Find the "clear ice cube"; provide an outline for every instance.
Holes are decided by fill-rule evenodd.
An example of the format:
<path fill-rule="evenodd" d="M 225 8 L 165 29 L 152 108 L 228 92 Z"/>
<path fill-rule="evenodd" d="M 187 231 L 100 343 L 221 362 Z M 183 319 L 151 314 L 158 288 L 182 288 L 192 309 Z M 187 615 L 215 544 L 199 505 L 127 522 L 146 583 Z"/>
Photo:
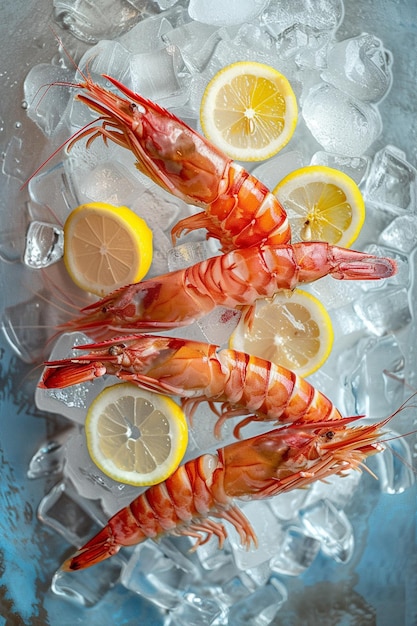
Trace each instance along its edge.
<path fill-rule="evenodd" d="M 49 339 L 57 322 L 53 309 L 49 303 L 50 295 L 45 291 L 37 294 L 29 300 L 15 304 L 4 309 L 1 319 L 0 324 L 1 329 L 10 346 L 23 361 L 29 363 L 34 363 L 45 357 L 45 352 L 47 348 Z"/>
<path fill-rule="evenodd" d="M 308 569 L 315 559 L 319 552 L 321 545 L 319 540 L 309 535 L 300 527 L 293 525 L 286 527 L 284 538 L 278 550 L 277 555 L 272 558 L 270 566 L 273 572 L 288 576 L 298 576 Z"/>
<path fill-rule="evenodd" d="M 322 75 L 325 81 L 363 101 L 380 102 L 388 93 L 392 83 L 392 73 L 391 69 L 393 58 L 391 53 L 385 49 L 381 40 L 370 33 L 362 33 L 361 35 L 335 43 L 329 50 L 327 56 L 327 66 Z"/>
<path fill-rule="evenodd" d="M 121 562 L 116 556 L 100 564 L 100 576 L 91 575 L 90 569 L 73 572 L 66 572 L 60 569 L 54 574 L 51 584 L 51 591 L 62 599 L 86 607 L 92 607 L 97 604 L 114 585 L 118 583 L 121 569 Z"/>
<path fill-rule="evenodd" d="M 411 215 L 402 215 L 395 218 L 383 231 L 380 235 L 378 241 L 379 243 L 404 253 L 405 254 L 409 254 L 417 245 L 417 217 L 416 213 Z"/>
<path fill-rule="evenodd" d="M 228 624 L 235 626 L 267 626 L 271 624 L 279 610 L 287 599 L 288 595 L 287 591 L 283 584 L 275 577 L 271 577 L 267 584 L 234 604 L 229 611 L 229 619 Z"/>
<path fill-rule="evenodd" d="M 218 601 L 214 598 L 205 597 L 197 591 L 185 591 L 181 604 L 174 608 L 171 613 L 171 617 L 174 621 L 174 623 L 183 626 L 200 626 L 203 624 L 209 626 L 222 614 L 222 608 Z"/>
<path fill-rule="evenodd" d="M 75 3 L 70 0 L 53 0 L 54 12 L 54 19 L 62 28 L 68 30 L 77 38 L 90 44 L 96 43 L 102 39 L 112 39 L 127 31 L 141 19 L 142 11 L 136 8 L 129 2 L 125 0 L 103 0 L 99 3 L 89 0 L 79 0 Z"/>
<path fill-rule="evenodd" d="M 137 546 L 134 550 L 129 560 L 122 570 L 120 582 L 128 589 L 146 598 L 161 608 L 171 610 L 180 605 L 185 590 L 193 581 L 193 576 L 176 565 L 171 559 L 164 555 L 157 545 L 149 541 Z"/>
<path fill-rule="evenodd" d="M 395 431 L 390 429 L 389 433 L 385 438 L 388 442 L 384 444 L 385 450 L 381 453 L 372 458 L 373 463 L 367 462 L 378 478 L 378 482 L 381 492 L 389 494 L 401 494 L 415 483 L 415 472 L 413 468 L 413 461 L 411 449 L 409 444 L 405 438 Z"/>
<path fill-rule="evenodd" d="M 103 83 L 102 74 L 106 74 L 121 81 L 122 83 L 126 83 L 129 67 L 129 55 L 128 51 L 120 42 L 108 40 L 102 40 L 94 46 L 88 49 L 82 57 L 78 65 L 79 70 L 85 75 L 91 75 L 94 79 L 101 83 Z M 108 89 L 111 85 L 107 80 L 105 85 Z"/>
<path fill-rule="evenodd" d="M 281 523 L 275 516 L 266 502 L 253 501 L 241 507 L 244 514 L 249 520 L 254 530 L 258 540 L 258 547 L 251 546 L 248 550 L 242 546 L 238 534 L 234 528 L 230 528 L 229 539 L 236 565 L 239 569 L 244 570 L 255 567 L 271 559 L 276 553 L 277 549 L 284 537 L 284 531 Z"/>
<path fill-rule="evenodd" d="M 318 30 L 331 31 L 335 30 L 342 20 L 344 13 L 344 9 L 342 0 L 320 0 L 313 2 L 305 2 L 305 0 L 282 0 L 278 3 L 272 1 L 260 17 L 262 21 L 273 35 L 277 35 L 295 24 L 302 24 L 307 25 Z"/>
<path fill-rule="evenodd" d="M 390 334 L 383 337 L 363 337 L 352 350 L 346 351 L 339 356 L 339 366 L 345 391 L 345 398 L 347 413 L 352 414 L 365 415 L 374 419 L 381 419 L 393 412 L 402 404 L 404 389 L 405 359 L 398 342 L 394 335 Z"/>
<path fill-rule="evenodd" d="M 302 154 L 298 151 L 290 150 L 279 154 L 265 161 L 258 165 L 251 171 L 252 175 L 262 182 L 272 191 L 283 178 L 293 171 L 300 168 L 304 165 Z"/>
<path fill-rule="evenodd" d="M 355 157 L 351 157 L 323 151 L 317 151 L 311 158 L 311 165 L 322 165 L 342 171 L 349 176 L 359 185 L 364 180 L 365 180 L 369 170 L 371 162 L 371 158 L 365 155 Z"/>
<path fill-rule="evenodd" d="M 37 450 L 30 461 L 27 473 L 28 478 L 32 479 L 62 474 L 65 461 L 65 450 L 64 445 L 67 438 L 74 430 L 70 428 L 43 442 Z"/>
<path fill-rule="evenodd" d="M 138 180 L 122 165 L 116 161 L 99 162 L 91 171 L 78 172 L 77 177 L 77 192 L 83 203 L 94 201 L 106 202 L 115 206 L 129 206 L 137 196 L 140 196 L 144 189 Z"/>
<path fill-rule="evenodd" d="M 130 60 L 130 80 L 133 90 L 146 98 L 159 102 L 165 106 L 178 106 L 185 103 L 188 98 L 188 94 L 184 63 L 179 48 L 173 44 L 162 49 L 131 55 Z"/>
<path fill-rule="evenodd" d="M 341 563 L 347 563 L 350 559 L 353 553 L 354 541 L 353 529 L 344 511 L 337 509 L 330 501 L 323 499 L 304 509 L 300 512 L 300 518 L 305 528 L 309 534 L 321 542 L 321 548 L 323 553 Z"/>
<path fill-rule="evenodd" d="M 377 108 L 371 104 L 362 102 L 329 84 L 323 84 L 312 88 L 304 101 L 302 112 L 305 121 L 311 133 L 324 150 L 346 156 L 356 157 L 362 155 L 380 135 L 382 128 L 381 116 Z"/>
<path fill-rule="evenodd" d="M 364 189 L 364 196 L 365 200 L 370 201 L 386 209 L 398 214 L 406 212 L 416 211 L 417 175 L 417 170 L 406 159 L 404 152 L 392 145 L 387 145 L 375 154 Z"/>
<path fill-rule="evenodd" d="M 169 270 L 172 271 L 179 270 L 201 262 L 213 256 L 213 248 L 212 243 L 206 240 L 200 241 L 192 241 L 177 245 L 168 251 L 167 257 Z"/>
<path fill-rule="evenodd" d="M 330 476 L 324 481 L 317 481 L 310 486 L 305 502 L 305 506 L 311 505 L 321 499 L 325 499 L 331 502 L 337 507 L 341 509 L 345 508 L 348 503 L 352 500 L 360 482 L 362 474 L 358 471 L 352 469 L 342 473 Z"/>
<path fill-rule="evenodd" d="M 63 229 L 56 225 L 44 222 L 36 221 L 32 221 L 27 230 L 25 239 L 26 243 L 25 247 L 24 260 L 25 264 L 32 268 L 37 269 L 49 266 L 62 258 L 63 254 L 64 240 Z"/>
<path fill-rule="evenodd" d="M 62 481 L 55 486 L 40 502 L 37 513 L 40 520 L 47 525 L 51 527 L 57 532 L 64 536 L 67 541 L 78 548 L 82 546 L 88 539 L 99 531 L 100 527 L 97 522 L 100 517 L 97 507 L 94 510 L 94 504 L 90 502 L 88 506 L 93 507 L 88 512 L 84 501 L 75 490 L 68 482 Z"/>
<path fill-rule="evenodd" d="M 376 335 L 381 336 L 387 333 L 399 331 L 408 325 L 412 320 L 407 289 L 399 287 L 389 286 L 385 286 L 384 288 L 367 293 L 361 296 L 353 305 L 355 312 L 369 330 Z"/>
<path fill-rule="evenodd" d="M 289 521 L 296 517 L 300 508 L 303 504 L 306 498 L 307 498 L 308 490 L 304 489 L 294 489 L 288 492 L 284 492 L 272 498 L 269 502 L 270 507 L 276 516 L 280 519 L 285 521 Z"/>
<path fill-rule="evenodd" d="M 267 3 L 267 0 L 228 0 L 227 5 L 221 0 L 211 0 L 210 4 L 203 0 L 190 0 L 188 11 L 191 18 L 196 21 L 217 26 L 232 26 L 253 20 L 260 14 Z"/>
<path fill-rule="evenodd" d="M 165 43 L 169 45 L 174 45 L 178 47 L 180 51 L 185 64 L 190 72 L 201 71 L 206 65 L 214 50 L 216 45 L 220 39 L 217 27 L 196 21 L 192 21 L 187 23 L 179 25 L 177 28 L 169 30 L 162 37 Z"/>
<path fill-rule="evenodd" d="M 29 182 L 28 189 L 31 200 L 38 205 L 48 207 L 50 214 L 50 219 L 62 225 L 65 221 L 70 211 L 78 206 L 80 202 L 72 179 L 66 170 L 65 163 L 61 162 L 51 168 L 44 170 L 32 178 Z"/>
<path fill-rule="evenodd" d="M 210 343 L 221 346 L 228 343 L 230 335 L 236 327 L 241 317 L 241 312 L 237 310 L 219 306 L 214 308 L 210 313 L 197 321 L 197 323 L 207 341 Z"/>
<path fill-rule="evenodd" d="M 64 111 L 71 96 L 71 90 L 55 83 L 73 84 L 74 80 L 74 71 L 53 64 L 42 63 L 31 68 L 26 77 L 23 85 L 24 91 L 24 98 L 28 105 L 26 111 L 28 116 L 43 132 L 47 136 L 51 136 L 62 120 Z"/>

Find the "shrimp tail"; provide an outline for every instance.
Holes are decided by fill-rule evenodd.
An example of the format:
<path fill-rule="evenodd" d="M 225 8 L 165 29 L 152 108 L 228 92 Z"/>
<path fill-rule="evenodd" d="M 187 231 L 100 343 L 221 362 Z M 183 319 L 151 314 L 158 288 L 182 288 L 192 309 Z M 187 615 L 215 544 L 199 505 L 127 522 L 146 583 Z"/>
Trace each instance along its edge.
<path fill-rule="evenodd" d="M 94 565 L 102 561 L 115 555 L 119 551 L 122 546 L 115 541 L 111 533 L 111 528 L 107 525 L 87 543 L 62 564 L 61 569 L 64 571 L 73 571 Z"/>
<path fill-rule="evenodd" d="M 355 250 L 342 248 L 336 246 L 332 248 L 332 268 L 330 273 L 333 278 L 341 280 L 359 280 L 363 279 L 370 280 L 376 280 L 390 277 L 396 274 L 397 270 L 397 265 L 395 261 L 389 258 L 370 255 Z"/>

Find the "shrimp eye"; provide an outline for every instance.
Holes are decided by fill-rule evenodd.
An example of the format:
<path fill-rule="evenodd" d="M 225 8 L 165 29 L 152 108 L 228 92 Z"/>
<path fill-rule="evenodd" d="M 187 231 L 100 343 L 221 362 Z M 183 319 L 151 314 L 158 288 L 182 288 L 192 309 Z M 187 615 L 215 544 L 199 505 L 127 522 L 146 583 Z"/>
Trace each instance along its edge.
<path fill-rule="evenodd" d="M 123 349 L 126 347 L 125 344 L 118 344 L 120 345 L 111 346 L 109 349 L 109 354 L 112 356 L 117 356 L 123 353 Z"/>
<path fill-rule="evenodd" d="M 327 431 L 324 436 L 325 436 L 327 440 L 331 440 L 333 439 L 335 435 L 334 431 Z"/>

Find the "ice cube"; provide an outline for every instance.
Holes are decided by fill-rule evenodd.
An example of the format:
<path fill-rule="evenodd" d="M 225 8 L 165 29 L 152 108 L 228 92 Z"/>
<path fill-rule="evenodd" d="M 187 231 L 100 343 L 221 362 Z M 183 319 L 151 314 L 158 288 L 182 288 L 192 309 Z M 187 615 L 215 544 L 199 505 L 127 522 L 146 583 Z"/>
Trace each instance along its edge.
<path fill-rule="evenodd" d="M 127 49 L 117 41 L 103 40 L 94 46 L 88 49 L 82 57 L 78 65 L 80 71 L 84 75 L 90 75 L 98 82 L 109 88 L 111 84 L 107 81 L 103 80 L 102 75 L 105 74 L 117 79 L 123 83 L 126 83 L 129 69 L 129 54 Z"/>
<path fill-rule="evenodd" d="M 65 460 L 65 453 L 64 444 L 68 436 L 73 432 L 73 427 L 61 432 L 42 443 L 31 459 L 27 473 L 28 478 L 33 479 L 41 477 L 57 475 L 62 473 Z"/>
<path fill-rule="evenodd" d="M 49 208 L 50 213 L 49 217 L 54 219 L 58 223 L 63 224 L 70 211 L 80 204 L 75 187 L 74 182 L 67 171 L 63 162 L 61 162 L 51 168 L 41 172 L 31 179 L 28 187 L 31 200 L 38 205 L 43 205 Z"/>
<path fill-rule="evenodd" d="M 100 576 L 92 576 L 90 570 L 83 570 L 75 572 L 66 572 L 60 569 L 54 574 L 51 584 L 51 588 L 52 592 L 61 598 L 85 607 L 91 607 L 97 604 L 105 595 L 118 581 L 121 569 L 121 562 L 118 557 L 114 557 L 100 564 Z"/>
<path fill-rule="evenodd" d="M 252 170 L 252 175 L 262 182 L 272 191 L 283 178 L 293 171 L 300 168 L 304 165 L 302 154 L 298 151 L 290 150 L 279 154 L 263 162 Z"/>
<path fill-rule="evenodd" d="M 417 246 L 417 215 L 413 214 L 411 215 L 402 215 L 395 218 L 384 230 L 379 237 L 378 242 L 391 248 L 393 248 L 407 254 L 411 253 L 413 249 Z"/>
<path fill-rule="evenodd" d="M 271 624 L 279 610 L 286 600 L 288 596 L 287 591 L 283 584 L 275 577 L 271 577 L 267 584 L 234 604 L 229 611 L 229 619 L 228 623 L 234 626 L 267 626 Z"/>
<path fill-rule="evenodd" d="M 173 44 L 162 49 L 131 55 L 130 60 L 130 79 L 133 90 L 146 98 L 159 102 L 166 107 L 184 105 L 188 98 L 188 84 L 184 67 L 184 63 L 179 48 Z"/>
<path fill-rule="evenodd" d="M 137 23 L 132 29 L 118 37 L 118 41 L 131 53 L 136 54 L 164 48 L 164 44 L 162 36 L 174 28 L 170 20 L 175 21 L 176 15 L 182 15 L 182 11 L 178 12 L 176 8 L 163 14 L 160 13 L 152 0 L 147 0 L 144 7 L 144 0 L 129 0 L 129 2 L 148 15 L 148 16 Z"/>
<path fill-rule="evenodd" d="M 353 281 L 335 280 L 332 276 L 328 275 L 315 282 L 308 285 L 306 291 L 311 291 L 322 303 L 328 311 L 332 311 L 348 305 L 361 296 L 362 292 L 360 287 L 362 283 L 367 281 Z"/>
<path fill-rule="evenodd" d="M 89 503 L 92 500 L 100 500 L 102 508 L 105 512 L 104 521 L 126 506 L 143 490 L 126 484 L 119 483 L 102 472 L 91 459 L 88 451 L 84 432 L 72 434 L 67 441 L 65 445 L 66 462 L 64 468 L 64 474 L 71 482 L 79 495 Z"/>
<path fill-rule="evenodd" d="M 161 37 L 166 44 L 178 46 L 185 64 L 190 72 L 200 71 L 205 67 L 215 48 L 220 39 L 218 29 L 214 26 L 195 21 L 192 21 L 184 24 L 180 24 L 177 28 L 169 30 Z"/>
<path fill-rule="evenodd" d="M 368 177 L 367 178 L 364 190 L 364 198 L 386 209 L 398 214 L 406 212 L 416 211 L 417 175 L 417 171 L 406 159 L 404 152 L 391 145 L 387 145 L 375 154 Z"/>
<path fill-rule="evenodd" d="M 136 547 L 128 562 L 124 567 L 121 576 L 121 583 L 128 589 L 146 598 L 161 608 L 172 610 L 180 604 L 186 587 L 193 583 L 193 575 L 181 569 L 171 559 L 164 555 L 158 546 L 148 541 Z"/>
<path fill-rule="evenodd" d="M 381 117 L 378 109 L 371 104 L 362 102 L 351 96 L 328 84 L 322 84 L 311 89 L 304 102 L 302 114 L 311 133 L 326 151 L 353 157 L 360 156 L 368 149 L 381 133 L 382 125 Z"/>
<path fill-rule="evenodd" d="M 350 157 L 322 151 L 317 151 L 311 158 L 311 165 L 322 165 L 340 170 L 349 176 L 359 185 L 366 177 L 370 168 L 371 160 L 369 156 Z"/>
<path fill-rule="evenodd" d="M 303 504 L 307 496 L 308 491 L 304 489 L 295 489 L 290 491 L 282 493 L 272 498 L 269 502 L 269 504 L 272 510 L 277 517 L 282 520 L 288 521 L 296 517 L 300 508 Z"/>
<path fill-rule="evenodd" d="M 48 341 L 53 333 L 57 323 L 56 314 L 49 302 L 50 296 L 47 291 L 41 291 L 29 300 L 15 304 L 4 309 L 0 322 L 2 331 L 9 344 L 12 348 L 24 362 L 33 363 L 45 357 L 45 352 L 48 345 Z"/>
<path fill-rule="evenodd" d="M 168 266 L 170 271 L 180 270 L 205 260 L 210 257 L 210 245 L 208 241 L 204 240 L 205 241 L 195 241 L 177 245 L 168 251 L 167 258 Z"/>
<path fill-rule="evenodd" d="M 323 79 L 340 89 L 363 101 L 380 102 L 388 93 L 392 83 L 392 74 L 391 69 L 393 58 L 391 53 L 385 49 L 381 40 L 369 33 L 362 33 L 361 35 L 335 43 L 329 50 L 327 56 L 327 66 L 322 75 Z"/>
<path fill-rule="evenodd" d="M 77 192 L 82 202 L 89 202 L 93 201 L 106 202 L 115 206 L 130 206 L 133 200 L 142 194 L 145 189 L 136 178 L 122 165 L 116 161 L 99 162 L 93 170 L 77 174 Z"/>
<path fill-rule="evenodd" d="M 24 260 L 25 264 L 32 268 L 37 269 L 49 266 L 62 258 L 63 254 L 64 240 L 63 229 L 54 224 L 37 221 L 32 221 L 29 225 L 25 239 L 26 243 L 25 247 Z"/>
<path fill-rule="evenodd" d="M 280 546 L 279 546 L 277 555 L 272 558 L 271 563 L 271 568 L 273 572 L 289 576 L 298 576 L 308 569 L 317 556 L 321 546 L 320 541 L 309 535 L 302 529 L 297 526 L 288 526 L 285 530 L 285 536 Z"/>
<path fill-rule="evenodd" d="M 310 535 L 321 542 L 321 548 L 323 553 L 341 563 L 347 563 L 350 559 L 353 553 L 354 543 L 353 529 L 348 519 L 343 511 L 336 508 L 330 501 L 323 499 L 304 509 L 300 512 L 300 518 L 304 526 Z"/>
<path fill-rule="evenodd" d="M 327 31 L 318 30 L 307 25 L 297 23 L 285 29 L 278 37 L 276 44 L 279 56 L 286 59 L 292 58 L 298 68 L 307 69 L 320 69 L 325 67 L 327 49 L 330 39 L 330 33 Z"/>
<path fill-rule="evenodd" d="M 90 0 L 80 0 L 75 3 L 70 0 L 53 0 L 55 21 L 64 29 L 68 30 L 77 38 L 90 44 L 96 43 L 102 39 L 112 39 L 129 30 L 141 17 L 141 11 L 125 0 L 103 0 L 99 3 L 95 3 Z"/>
<path fill-rule="evenodd" d="M 10 176 L 15 178 L 22 182 L 24 182 L 29 174 L 30 173 L 25 171 L 25 166 L 23 158 L 25 153 L 23 149 L 23 143 L 21 137 L 13 136 L 9 141 L 2 156 L 2 171 L 6 176 Z"/>
<path fill-rule="evenodd" d="M 40 502 L 37 513 L 40 520 L 65 537 L 67 541 L 78 548 L 82 546 L 88 539 L 100 530 L 100 526 L 97 521 L 102 517 L 98 508 L 94 503 L 90 502 L 88 507 L 69 482 L 62 481 L 55 486 Z"/>
<path fill-rule="evenodd" d="M 42 63 L 31 68 L 26 77 L 24 83 L 24 99 L 28 103 L 27 114 L 47 136 L 51 136 L 62 120 L 64 111 L 71 96 L 71 91 L 65 87 L 59 86 L 59 83 L 68 84 L 74 83 L 74 70 L 70 70 L 56 65 Z"/>
<path fill-rule="evenodd" d="M 407 289 L 399 287 L 387 286 L 381 289 L 373 291 L 361 296 L 353 305 L 355 311 L 358 316 L 372 333 L 381 336 L 389 332 L 394 332 L 399 330 L 410 324 L 412 317 L 410 309 Z"/>
<path fill-rule="evenodd" d="M 384 337 L 363 337 L 351 351 L 342 353 L 339 358 L 339 367 L 344 384 L 346 396 L 346 406 L 348 414 L 366 415 L 375 419 L 381 419 L 386 417 L 387 413 L 395 411 L 400 405 L 403 399 L 405 358 L 394 335 L 388 335 Z"/>
<path fill-rule="evenodd" d="M 304 506 L 310 505 L 322 499 L 326 499 L 331 502 L 336 506 L 341 509 L 345 508 L 347 504 L 351 501 L 357 489 L 361 479 L 362 474 L 358 471 L 352 469 L 342 473 L 330 476 L 324 481 L 318 481 L 313 484 L 308 491 Z"/>
<path fill-rule="evenodd" d="M 262 11 L 266 5 L 268 0 L 228 0 L 227 4 L 219 0 L 211 0 L 210 4 L 204 0 L 190 0 L 188 11 L 191 18 L 199 22 L 219 26 L 230 26 L 249 22 L 257 17 Z"/>
<path fill-rule="evenodd" d="M 236 327 L 241 317 L 241 312 L 235 309 L 219 306 L 214 308 L 211 312 L 200 319 L 197 322 L 203 334 L 209 343 L 221 346 L 228 343 L 230 335 Z"/>
<path fill-rule="evenodd" d="M 236 565 L 239 569 L 244 570 L 255 567 L 268 561 L 276 554 L 277 549 L 284 537 L 284 532 L 282 524 L 274 515 L 266 502 L 257 502 L 253 501 L 240 507 L 244 514 L 248 519 L 254 530 L 258 540 L 258 545 L 255 549 L 252 545 L 249 550 L 242 546 L 236 530 L 228 525 L 230 532 L 228 530 L 229 539 Z"/>
<path fill-rule="evenodd" d="M 415 473 L 413 467 L 413 457 L 410 446 L 404 435 L 395 431 L 390 428 L 389 433 L 385 433 L 381 440 L 384 450 L 380 453 L 367 460 L 367 465 L 377 478 L 379 487 L 382 493 L 391 494 L 400 494 L 415 484 Z M 386 444 L 382 443 L 386 439 Z"/>
<path fill-rule="evenodd" d="M 331 31 L 335 30 L 342 20 L 344 13 L 344 9 L 342 0 L 321 0 L 307 3 L 303 0 L 282 0 L 278 3 L 271 2 L 270 4 L 262 14 L 261 20 L 267 27 L 271 34 L 276 35 L 283 32 L 287 28 L 295 24 L 302 24 L 307 25 L 318 30 Z"/>
<path fill-rule="evenodd" d="M 203 624 L 208 626 L 213 624 L 214 620 L 222 614 L 222 607 L 216 598 L 205 597 L 201 590 L 196 591 L 187 591 L 185 592 L 181 603 L 172 610 L 171 617 L 174 621 L 174 623 L 183 626 L 200 626 Z"/>

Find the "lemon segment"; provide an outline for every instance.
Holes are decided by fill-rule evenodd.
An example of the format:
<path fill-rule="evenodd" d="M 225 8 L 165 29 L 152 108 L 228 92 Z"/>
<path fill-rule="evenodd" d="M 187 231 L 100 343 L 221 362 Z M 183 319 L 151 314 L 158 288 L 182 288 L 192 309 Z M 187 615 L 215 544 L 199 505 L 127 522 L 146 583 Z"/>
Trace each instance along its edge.
<path fill-rule="evenodd" d="M 343 247 L 350 247 L 359 235 L 365 219 L 365 204 L 358 186 L 347 174 L 335 169 L 319 165 L 305 167 L 294 171 L 284 178 L 275 188 L 273 192 L 284 207 L 287 213 L 291 228 L 293 242 L 308 241 L 322 241 Z"/>
<path fill-rule="evenodd" d="M 102 202 L 95 202 L 77 207 L 69 216 L 64 225 L 64 263 L 71 278 L 79 287 L 101 297 L 124 285 L 140 281 L 146 274 L 152 262 L 152 233 L 145 221 L 127 207 L 116 207 Z"/>
<path fill-rule="evenodd" d="M 85 428 L 88 451 L 95 464 L 108 476 L 119 482 L 137 486 L 146 486 L 159 483 L 167 478 L 176 470 L 184 455 L 188 441 L 188 429 L 185 415 L 181 409 L 171 398 L 142 389 L 131 383 L 122 383 L 105 388 L 92 403 L 86 417 Z"/>
<path fill-rule="evenodd" d="M 268 360 L 293 371 L 299 375 L 305 377 L 310 375 L 322 366 L 330 354 L 333 344 L 333 332 L 332 323 L 329 315 L 320 301 L 309 293 L 302 290 L 297 289 L 292 292 L 280 292 L 271 300 L 260 300 L 256 305 L 254 316 L 250 327 L 243 316 L 230 338 L 229 345 L 231 349 L 239 350 Z"/>
<path fill-rule="evenodd" d="M 262 63 L 242 61 L 229 65 L 216 74 L 207 86 L 203 95 L 200 111 L 200 120 L 204 134 L 221 150 L 231 158 L 244 161 L 258 161 L 271 157 L 286 145 L 293 134 L 297 122 L 298 110 L 296 98 L 289 82 L 285 77 L 273 68 Z"/>

